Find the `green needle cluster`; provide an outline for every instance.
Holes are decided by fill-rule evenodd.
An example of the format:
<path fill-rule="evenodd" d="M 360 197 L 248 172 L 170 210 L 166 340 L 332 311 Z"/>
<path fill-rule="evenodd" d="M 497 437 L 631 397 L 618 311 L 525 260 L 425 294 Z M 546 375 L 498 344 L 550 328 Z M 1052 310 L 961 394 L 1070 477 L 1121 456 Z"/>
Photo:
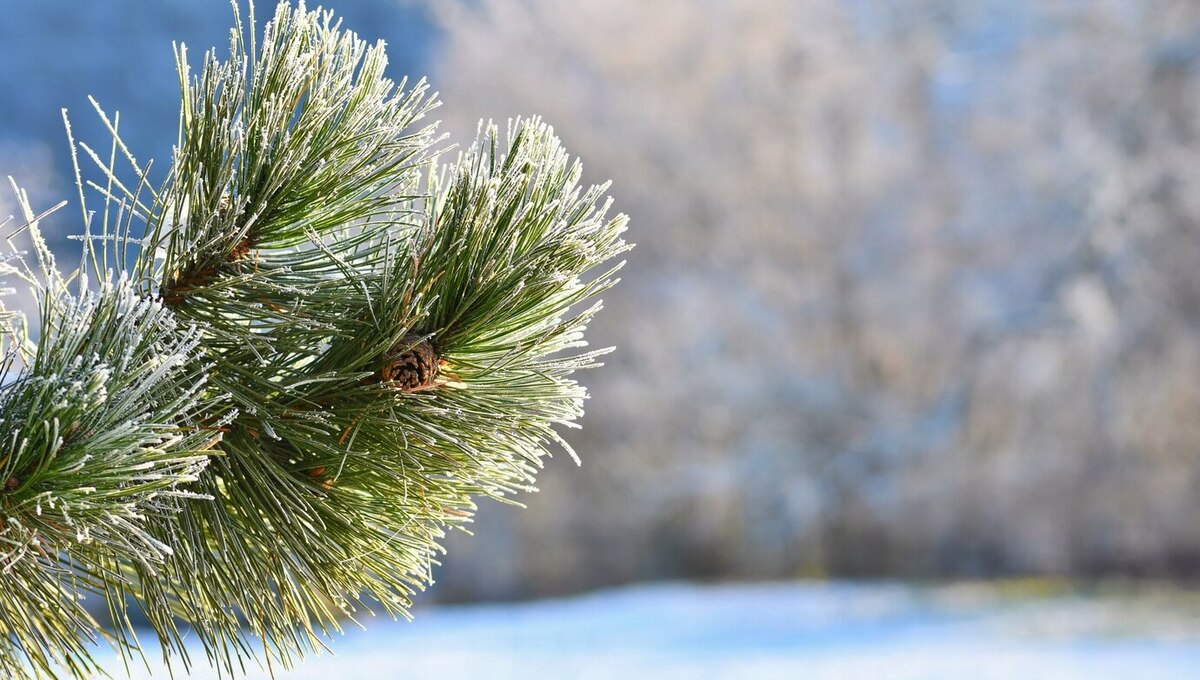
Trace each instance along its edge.
<path fill-rule="evenodd" d="M 424 82 L 411 86 L 386 79 L 383 45 L 369 46 L 323 11 L 282 3 L 259 37 L 252 8 L 246 23 L 236 11 L 227 60 L 208 53 L 198 74 L 191 73 L 183 46 L 176 53 L 183 95 L 178 138 L 167 178 L 156 185 L 118 136 L 119 119 L 97 110 L 114 137 L 107 156 L 71 139 L 84 225 L 82 264 L 70 276 L 60 274 L 25 195 L 16 191 L 33 251 L 3 260 L 3 271 L 30 286 L 40 301 L 40 330 L 32 341 L 19 315 L 3 314 L 5 382 L 0 390 L 0 672 L 7 676 L 92 676 L 94 641 L 105 637 L 130 661 L 140 654 L 131 608 L 148 622 L 168 661 L 190 665 L 184 640 L 198 638 L 212 664 L 236 675 L 247 660 L 284 669 L 326 643 L 332 632 L 374 610 L 404 616 L 414 591 L 427 586 L 446 529 L 469 521 L 479 497 L 503 499 L 529 489 L 551 448 L 566 447 L 555 426 L 575 426 L 587 394 L 569 377 L 605 352 L 584 350 L 583 332 L 620 265 L 600 267 L 624 251 L 625 216 L 609 216 L 604 186 L 581 186 L 581 166 L 564 152 L 551 128 L 535 118 L 481 126 L 476 140 L 451 163 L 428 115 L 436 105 Z M 89 594 L 106 601 L 111 621 L 101 626 L 81 604 Z M 103 179 L 84 182 L 78 159 L 93 161 Z"/>

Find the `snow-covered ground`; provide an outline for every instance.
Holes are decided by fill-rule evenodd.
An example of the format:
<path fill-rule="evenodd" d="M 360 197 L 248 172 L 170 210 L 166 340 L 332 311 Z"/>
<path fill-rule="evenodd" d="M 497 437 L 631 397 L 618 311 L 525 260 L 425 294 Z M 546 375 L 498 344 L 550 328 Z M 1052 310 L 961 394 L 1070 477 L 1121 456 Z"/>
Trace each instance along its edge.
<path fill-rule="evenodd" d="M 1194 597 L 1173 595 L 1012 597 L 992 586 L 970 585 L 923 588 L 897 584 L 798 584 L 704 586 L 675 584 L 630 587 L 567 599 L 518 604 L 439 607 L 418 610 L 414 623 L 377 620 L 332 642 L 335 654 L 308 659 L 282 678 L 535 678 L 874 678 L 1200 678 L 1200 613 Z M 216 677 L 215 673 L 201 667 L 192 677 Z M 112 675 L 125 675 L 113 658 Z M 155 668 L 152 677 L 165 677 L 165 671 Z"/>

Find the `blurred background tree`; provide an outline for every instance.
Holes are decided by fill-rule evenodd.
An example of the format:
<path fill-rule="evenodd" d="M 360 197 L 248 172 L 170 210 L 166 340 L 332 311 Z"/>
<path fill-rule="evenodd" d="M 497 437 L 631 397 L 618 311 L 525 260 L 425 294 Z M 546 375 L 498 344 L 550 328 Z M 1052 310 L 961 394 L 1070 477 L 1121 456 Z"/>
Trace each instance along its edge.
<path fill-rule="evenodd" d="M 446 105 L 439 112 L 457 138 L 469 138 L 479 118 L 540 112 L 587 165 L 588 181 L 611 177 L 639 248 L 594 329 L 594 345 L 619 345 L 606 370 L 582 377 L 594 393 L 583 430 L 569 437 L 585 461 L 580 470 L 567 458 L 553 460 L 526 512 L 485 505 L 476 536 L 455 535 L 433 594 L 449 599 L 524 597 L 657 578 L 788 578 L 802 575 L 935 577 L 1035 574 L 1195 577 L 1200 568 L 1200 176 L 1200 7 L 1183 0 L 1026 1 L 692 0 L 478 0 L 431 3 L 382 1 L 334 4 L 352 29 L 389 40 L 393 77 L 428 70 Z M 31 185 L 40 176 L 47 204 L 67 193 L 57 107 L 83 111 L 88 91 L 122 114 L 135 153 L 166 161 L 174 129 L 176 99 L 167 56 L 172 36 L 197 45 L 221 44 L 229 10 L 221 3 L 166 2 L 134 12 L 132 0 L 90 4 L 1 0 L 10 19 L 0 26 L 0 83 L 18 96 L 0 98 L 0 171 Z M 136 29 L 114 17 L 140 15 Z"/>
<path fill-rule="evenodd" d="M 607 374 L 593 376 L 595 400 L 578 446 L 588 454 L 582 471 L 553 465 L 530 514 L 492 509 L 484 540 L 457 540 L 441 586 L 461 597 L 543 594 L 643 578 L 786 578 L 810 573 L 850 576 L 984 576 L 1016 573 L 1194 575 L 1200 563 L 1198 332 L 1200 280 L 1197 123 L 1200 10 L 1187 2 L 1021 3 L 670 0 L 663 2 L 495 2 L 453 3 L 436 14 L 446 36 L 433 63 L 452 120 L 465 129 L 480 117 L 543 111 L 597 177 L 616 177 L 641 246 L 599 332 L 621 348 Z M 481 565 L 506 564 L 502 578 Z"/>

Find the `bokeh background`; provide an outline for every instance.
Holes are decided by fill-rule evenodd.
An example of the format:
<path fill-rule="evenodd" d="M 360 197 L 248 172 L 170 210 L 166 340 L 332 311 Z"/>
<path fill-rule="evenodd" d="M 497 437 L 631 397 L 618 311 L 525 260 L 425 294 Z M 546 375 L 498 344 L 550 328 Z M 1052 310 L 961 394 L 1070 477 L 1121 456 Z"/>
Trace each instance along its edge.
<path fill-rule="evenodd" d="M 609 178 L 639 246 L 595 331 L 597 342 L 619 346 L 606 369 L 584 377 L 594 393 L 583 431 L 573 439 L 586 458 L 581 470 L 563 458 L 551 465 L 528 512 L 488 507 L 475 539 L 455 541 L 442 576 L 444 594 L 457 597 L 542 595 L 646 578 L 786 579 L 804 575 L 935 577 L 1041 575 L 1195 577 L 1200 566 L 1200 6 L 1191 1 L 996 2 L 804 0 L 615 2 L 611 0 L 455 3 L 434 13 L 442 32 L 427 66 L 444 97 L 450 130 L 460 139 L 480 118 L 539 112 L 552 122 L 594 180 Z"/>
<path fill-rule="evenodd" d="M 554 457 L 525 509 L 484 504 L 472 535 L 453 534 L 430 599 L 451 602 L 557 596 L 642 581 L 951 580 L 1029 577 L 1084 584 L 1116 579 L 1190 589 L 1200 572 L 1200 4 L 1186 0 L 893 0 L 573 0 L 375 0 L 332 3 L 350 29 L 388 42 L 393 77 L 427 75 L 445 103 L 438 113 L 455 142 L 469 141 L 479 119 L 541 113 L 583 162 L 589 181 L 614 180 L 612 192 L 638 246 L 593 328 L 593 343 L 618 346 L 604 368 L 581 377 L 593 391 L 582 431 L 566 433 L 584 462 Z M 44 207 L 74 194 L 59 108 L 70 108 L 78 139 L 102 144 L 105 138 L 85 96 L 122 113 L 122 135 L 138 157 L 169 161 L 178 105 L 170 42 L 224 46 L 231 13 L 224 2 L 0 0 L 0 176 L 14 175 Z M 78 220 L 66 210 L 53 223 L 55 243 L 67 259 Z M 7 192 L 0 192 L 0 216 L 14 211 Z"/>

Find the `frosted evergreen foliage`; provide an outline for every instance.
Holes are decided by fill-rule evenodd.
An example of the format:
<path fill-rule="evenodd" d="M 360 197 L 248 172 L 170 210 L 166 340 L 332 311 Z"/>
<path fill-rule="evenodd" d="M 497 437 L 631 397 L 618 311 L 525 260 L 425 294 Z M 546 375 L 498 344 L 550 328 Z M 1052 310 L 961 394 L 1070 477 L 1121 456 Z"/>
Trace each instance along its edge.
<path fill-rule="evenodd" d="M 190 665 L 183 639 L 198 637 L 211 663 L 236 676 L 248 661 L 283 669 L 326 644 L 330 634 L 374 611 L 405 616 L 413 592 L 428 585 L 445 530 L 470 521 L 478 497 L 505 499 L 531 489 L 543 460 L 554 447 L 571 453 L 556 428 L 574 426 L 587 395 L 569 376 L 605 352 L 584 350 L 583 332 L 620 265 L 599 268 L 623 251 L 624 215 L 609 216 L 604 186 L 583 186 L 580 165 L 564 152 L 550 127 L 535 118 L 481 126 L 477 138 L 449 164 L 439 160 L 448 146 L 427 117 L 436 104 L 426 85 L 388 81 L 384 51 L 343 30 L 330 13 L 282 4 L 259 37 L 253 11 L 243 23 L 236 9 L 228 59 L 208 53 L 198 74 L 190 71 L 185 47 L 176 52 L 183 96 L 178 139 L 166 179 L 158 184 L 119 138 L 119 119 L 95 107 L 114 137 L 106 152 L 72 140 L 83 222 L 83 259 L 78 271 L 62 276 L 38 232 L 38 217 L 18 189 L 20 232 L 29 232 L 34 249 L 0 265 L 41 300 L 36 340 L 16 313 L 3 313 L 6 381 L 0 389 L 0 610 L 0 670 L 7 676 L 91 676 L 91 642 L 105 637 L 133 662 L 140 653 L 128 607 L 148 619 L 168 661 Z M 100 626 L 80 604 L 88 594 L 106 601 L 112 624 Z"/>

